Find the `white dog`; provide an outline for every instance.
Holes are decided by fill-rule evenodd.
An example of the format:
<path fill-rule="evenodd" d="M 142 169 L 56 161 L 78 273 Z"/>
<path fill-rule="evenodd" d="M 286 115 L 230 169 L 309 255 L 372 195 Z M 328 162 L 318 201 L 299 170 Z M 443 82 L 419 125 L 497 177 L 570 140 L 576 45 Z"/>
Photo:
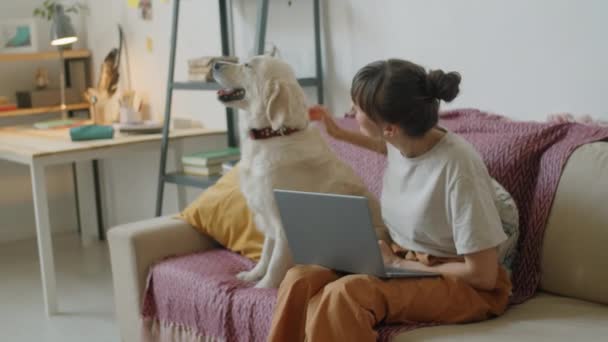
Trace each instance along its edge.
<path fill-rule="evenodd" d="M 333 193 L 368 196 L 378 237 L 386 239 L 387 235 L 381 219 L 378 203 L 351 169 L 334 155 L 316 128 L 309 125 L 305 96 L 289 65 L 271 56 L 258 56 L 243 64 L 217 62 L 214 66 L 213 76 L 224 89 L 218 90 L 218 99 L 227 106 L 244 110 L 246 114 L 239 117 L 241 152 L 240 173 L 241 189 L 253 214 L 256 225 L 266 235 L 260 260 L 252 270 L 238 274 L 238 278 L 247 281 L 259 281 L 255 287 L 262 288 L 277 287 L 292 264 L 292 260 L 272 190 L 278 188 L 314 192 Z"/>

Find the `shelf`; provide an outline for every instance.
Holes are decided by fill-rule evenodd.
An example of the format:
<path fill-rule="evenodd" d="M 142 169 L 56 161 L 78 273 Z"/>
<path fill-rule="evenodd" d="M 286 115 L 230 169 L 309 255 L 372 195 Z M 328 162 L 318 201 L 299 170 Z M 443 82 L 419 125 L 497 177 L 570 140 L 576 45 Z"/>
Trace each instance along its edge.
<path fill-rule="evenodd" d="M 57 106 L 53 106 L 30 108 L 24 108 L 15 110 L 7 111 L 0 111 L 0 117 L 8 117 L 21 116 L 42 114 L 51 113 L 56 113 L 61 112 L 61 108 L 58 104 Z M 66 111 L 78 110 L 82 110 L 89 109 L 89 103 L 83 102 L 84 103 L 70 104 L 66 105 Z"/>
<path fill-rule="evenodd" d="M 194 81 L 188 81 L 184 82 L 173 82 L 173 90 L 217 90 L 221 88 L 219 84 L 214 82 Z M 302 87 L 317 86 L 318 82 L 316 78 L 301 78 L 297 80 Z"/>
<path fill-rule="evenodd" d="M 307 87 L 316 86 L 318 85 L 318 81 L 316 78 L 312 78 L 312 77 L 310 78 L 299 78 L 298 80 L 299 84 L 303 87 Z"/>
<path fill-rule="evenodd" d="M 194 175 L 186 174 L 182 172 L 174 172 L 166 174 L 164 178 L 165 182 L 181 185 L 183 185 L 201 188 L 208 188 L 214 184 L 220 179 L 222 175 L 204 176 L 198 176 Z"/>
<path fill-rule="evenodd" d="M 0 62 L 23 61 L 34 60 L 55 59 L 59 58 L 59 51 L 44 51 L 46 52 L 30 53 L 1 54 L 0 55 Z M 78 50 L 64 50 L 64 59 L 82 59 L 91 57 L 91 51 L 84 49 Z"/>
<path fill-rule="evenodd" d="M 180 90 L 216 90 L 220 89 L 220 85 L 216 83 L 212 82 L 194 81 L 188 81 L 186 82 L 174 82 L 173 85 L 173 89 Z"/>

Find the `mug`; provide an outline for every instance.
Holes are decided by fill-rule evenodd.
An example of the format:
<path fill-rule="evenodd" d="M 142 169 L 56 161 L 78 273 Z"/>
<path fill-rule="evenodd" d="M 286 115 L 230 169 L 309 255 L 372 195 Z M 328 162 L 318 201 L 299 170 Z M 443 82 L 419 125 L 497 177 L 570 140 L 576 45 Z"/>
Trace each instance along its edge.
<path fill-rule="evenodd" d="M 120 107 L 120 123 L 126 124 L 141 123 L 142 121 L 142 113 L 139 111 L 134 110 L 133 108 L 127 107 Z"/>

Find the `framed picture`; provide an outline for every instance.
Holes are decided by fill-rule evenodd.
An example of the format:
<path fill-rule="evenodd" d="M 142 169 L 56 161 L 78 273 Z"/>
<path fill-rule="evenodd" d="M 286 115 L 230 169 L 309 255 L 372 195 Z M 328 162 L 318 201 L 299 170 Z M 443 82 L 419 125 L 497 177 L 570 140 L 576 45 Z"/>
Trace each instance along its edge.
<path fill-rule="evenodd" d="M 34 19 L 24 19 L 20 20 L 18 19 L 12 20 L 0 20 L 0 54 L 9 53 L 19 53 L 36 52 L 38 51 L 35 21 Z"/>

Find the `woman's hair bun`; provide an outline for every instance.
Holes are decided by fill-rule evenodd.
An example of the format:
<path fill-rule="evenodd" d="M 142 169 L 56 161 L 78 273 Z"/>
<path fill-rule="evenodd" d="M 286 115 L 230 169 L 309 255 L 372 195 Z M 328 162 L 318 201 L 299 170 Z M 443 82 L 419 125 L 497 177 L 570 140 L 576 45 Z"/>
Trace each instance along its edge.
<path fill-rule="evenodd" d="M 432 70 L 426 75 L 427 91 L 429 96 L 435 98 L 449 102 L 453 100 L 459 94 L 459 85 L 461 81 L 461 77 L 459 73 L 455 72 L 451 72 L 445 73 L 441 70 Z"/>

